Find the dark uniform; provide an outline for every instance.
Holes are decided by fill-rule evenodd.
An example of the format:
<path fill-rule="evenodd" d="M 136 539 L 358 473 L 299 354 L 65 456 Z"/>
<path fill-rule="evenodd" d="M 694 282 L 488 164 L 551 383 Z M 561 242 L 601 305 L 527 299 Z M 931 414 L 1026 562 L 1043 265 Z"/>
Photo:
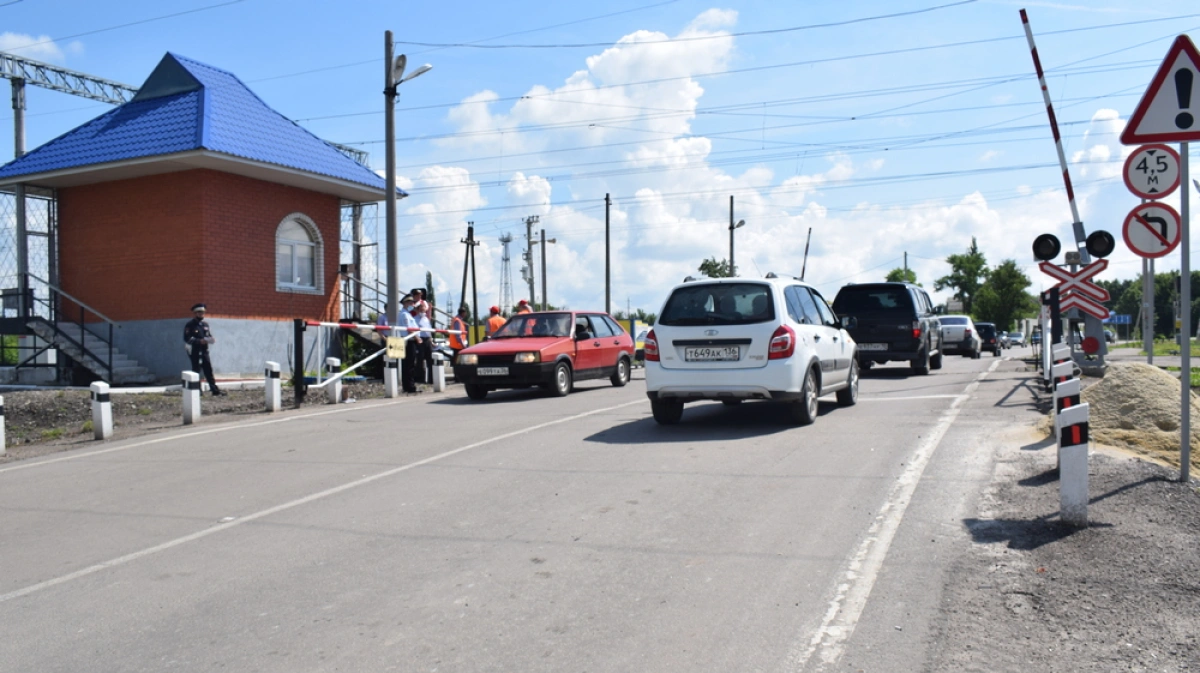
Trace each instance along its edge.
<path fill-rule="evenodd" d="M 223 395 L 216 384 L 211 362 L 208 339 L 212 336 L 208 323 L 203 319 L 204 305 L 197 305 L 193 307 L 193 312 L 198 314 L 185 324 L 183 336 L 185 342 L 189 347 L 189 353 L 191 364 L 191 371 L 202 373 L 209 385 L 210 390 L 213 395 Z"/>

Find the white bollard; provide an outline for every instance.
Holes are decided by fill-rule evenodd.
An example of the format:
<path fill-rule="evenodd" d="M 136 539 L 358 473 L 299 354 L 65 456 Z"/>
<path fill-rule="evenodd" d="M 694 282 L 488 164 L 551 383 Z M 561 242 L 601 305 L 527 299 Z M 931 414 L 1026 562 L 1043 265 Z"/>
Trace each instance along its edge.
<path fill-rule="evenodd" d="M 90 385 L 92 405 L 92 417 L 95 440 L 105 440 L 112 436 L 113 424 L 109 384 L 102 382 L 95 382 Z"/>
<path fill-rule="evenodd" d="M 6 455 L 6 442 L 5 423 L 4 414 L 3 397 L 0 395 L 0 456 Z"/>
<path fill-rule="evenodd" d="M 1052 347 L 1052 362 L 1056 363 L 1071 360 L 1071 354 L 1070 347 L 1064 344 L 1054 344 Z"/>
<path fill-rule="evenodd" d="M 183 420 L 183 425 L 189 425 L 195 423 L 201 415 L 201 391 L 200 376 L 197 372 L 185 371 L 182 374 Z"/>
<path fill-rule="evenodd" d="M 336 404 L 341 402 L 341 395 L 342 381 L 340 378 L 326 385 L 327 401 L 332 404 Z M 333 377 L 340 370 L 340 359 L 329 356 L 326 360 L 326 371 L 329 377 Z"/>
<path fill-rule="evenodd" d="M 1059 429 L 1059 414 L 1066 409 L 1080 404 L 1081 386 L 1081 381 L 1075 378 L 1071 378 L 1066 381 L 1056 384 L 1054 392 L 1055 414 L 1055 428 L 1056 434 Z"/>
<path fill-rule="evenodd" d="M 1059 416 L 1059 452 L 1060 514 L 1064 522 L 1076 526 L 1086 526 L 1088 522 L 1087 508 L 1088 504 L 1088 447 L 1089 405 L 1085 403 L 1064 410 Z"/>
<path fill-rule="evenodd" d="M 266 363 L 264 389 L 265 401 L 265 409 L 267 413 L 281 411 L 281 390 L 280 367 L 279 363 L 268 361 Z"/>
<path fill-rule="evenodd" d="M 385 398 L 395 398 L 399 396 L 399 360 L 385 359 L 384 374 Z"/>
<path fill-rule="evenodd" d="M 1063 377 L 1070 378 L 1075 377 L 1075 363 L 1068 359 L 1067 361 L 1055 364 L 1051 367 L 1051 381 L 1053 382 Z"/>
<path fill-rule="evenodd" d="M 434 392 L 443 392 L 446 386 L 445 377 L 445 360 L 443 354 L 438 351 L 432 354 L 433 360 L 433 388 Z"/>

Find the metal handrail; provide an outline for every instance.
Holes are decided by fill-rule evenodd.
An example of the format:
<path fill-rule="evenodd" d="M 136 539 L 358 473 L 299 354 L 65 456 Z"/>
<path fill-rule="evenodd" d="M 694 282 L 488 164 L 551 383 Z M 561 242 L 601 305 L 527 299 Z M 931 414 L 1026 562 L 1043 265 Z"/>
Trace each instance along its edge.
<path fill-rule="evenodd" d="M 120 327 L 119 323 L 109 318 L 97 310 L 49 282 L 31 273 L 26 273 L 26 276 L 42 283 L 59 294 L 67 298 L 80 307 L 86 309 L 93 314 L 100 318 L 105 322 L 115 326 L 119 329 Z"/>
<path fill-rule="evenodd" d="M 120 325 L 51 283 L 32 274 L 26 273 L 26 278 L 31 278 L 45 285 L 51 294 L 46 300 L 39 299 L 30 292 L 30 299 L 43 304 L 49 308 L 51 315 L 51 323 L 56 334 L 77 347 L 84 356 L 89 357 L 107 370 L 109 382 L 113 382 L 114 378 L 113 358 L 114 360 L 113 327 L 120 328 Z M 66 297 L 80 308 L 78 324 L 69 320 L 68 324 L 77 324 L 80 330 L 79 341 L 59 328 L 59 317 L 62 312 L 61 305 L 61 297 Z M 100 335 L 86 328 L 86 311 L 94 314 L 107 324 L 108 332 L 107 341 Z M 108 348 L 108 356 L 106 360 L 86 347 L 86 337 L 89 333 L 105 342 Z"/>

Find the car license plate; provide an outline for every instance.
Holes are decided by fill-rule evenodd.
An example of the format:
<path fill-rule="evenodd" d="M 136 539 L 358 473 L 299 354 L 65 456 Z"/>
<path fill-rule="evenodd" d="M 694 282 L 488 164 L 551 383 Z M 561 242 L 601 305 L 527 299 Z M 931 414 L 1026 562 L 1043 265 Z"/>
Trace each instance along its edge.
<path fill-rule="evenodd" d="M 883 343 L 859 343 L 858 346 L 859 350 L 870 351 L 881 351 L 886 350 L 887 345 Z"/>
<path fill-rule="evenodd" d="M 507 376 L 510 370 L 506 367 L 479 367 L 477 370 L 477 374 L 481 376 Z"/>
<path fill-rule="evenodd" d="M 726 347 L 693 347 L 685 348 L 684 355 L 685 361 L 693 362 L 716 361 L 736 361 L 740 359 L 740 348 L 737 346 L 728 346 Z"/>

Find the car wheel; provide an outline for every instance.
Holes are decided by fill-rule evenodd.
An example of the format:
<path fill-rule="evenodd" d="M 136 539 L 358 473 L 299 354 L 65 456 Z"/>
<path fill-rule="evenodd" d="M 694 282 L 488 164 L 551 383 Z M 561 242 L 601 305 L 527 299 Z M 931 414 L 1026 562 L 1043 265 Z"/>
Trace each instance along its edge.
<path fill-rule="evenodd" d="M 657 399 L 651 401 L 652 414 L 656 422 L 662 425 L 674 425 L 680 422 L 683 409 L 683 402 L 671 399 Z"/>
<path fill-rule="evenodd" d="M 816 417 L 818 408 L 818 397 L 816 379 L 814 371 L 810 368 L 805 375 L 801 391 L 801 399 L 790 404 L 789 414 L 792 421 L 798 425 L 808 425 L 813 423 Z"/>
<path fill-rule="evenodd" d="M 972 355 L 972 359 L 980 359 L 981 357 L 981 353 L 982 351 L 978 349 L 974 351 Z"/>
<path fill-rule="evenodd" d="M 911 366 L 914 373 L 920 375 L 927 375 L 930 371 L 930 356 L 927 348 L 921 355 L 919 359 L 913 361 Z"/>
<path fill-rule="evenodd" d="M 939 350 L 939 353 L 930 357 L 930 368 L 936 370 L 940 370 L 943 365 L 943 354 Z"/>
<path fill-rule="evenodd" d="M 869 370 L 873 367 L 875 363 L 869 360 L 861 361 L 860 368 L 861 371 L 865 371 Z"/>
<path fill-rule="evenodd" d="M 837 400 L 839 405 L 844 407 L 856 404 L 859 390 L 859 374 L 857 364 L 853 359 L 851 363 L 848 381 L 848 386 L 837 393 Z"/>
<path fill-rule="evenodd" d="M 559 362 L 554 371 L 554 378 L 550 390 L 555 396 L 562 397 L 567 395 L 571 392 L 573 383 L 571 370 L 568 364 L 564 362 Z"/>
<path fill-rule="evenodd" d="M 486 398 L 488 391 L 486 387 L 478 384 L 465 384 L 464 388 L 468 397 L 473 400 L 482 400 Z"/>
<path fill-rule="evenodd" d="M 629 360 L 624 357 L 620 357 L 617 362 L 617 367 L 615 372 L 610 379 L 613 386 L 618 387 L 624 386 L 629 382 L 631 369 Z"/>

